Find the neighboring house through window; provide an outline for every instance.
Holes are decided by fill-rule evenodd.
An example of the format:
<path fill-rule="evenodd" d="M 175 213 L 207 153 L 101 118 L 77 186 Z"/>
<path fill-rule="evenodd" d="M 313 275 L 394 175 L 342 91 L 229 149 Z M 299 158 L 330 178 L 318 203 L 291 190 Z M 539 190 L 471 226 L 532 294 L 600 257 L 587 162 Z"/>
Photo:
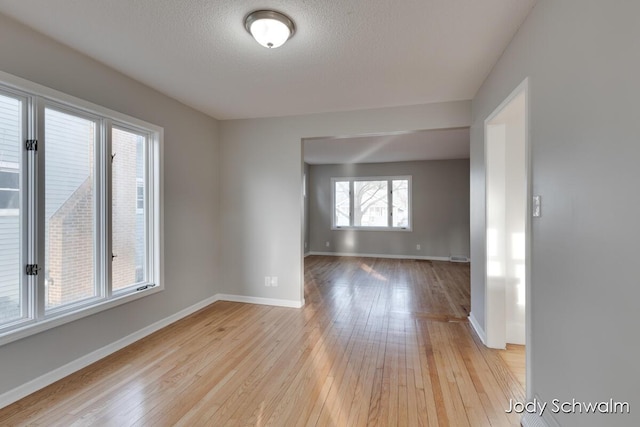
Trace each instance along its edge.
<path fill-rule="evenodd" d="M 18 165 L 15 163 L 4 162 L 0 161 L 0 216 L 18 215 L 20 199 L 20 177 Z"/>
<path fill-rule="evenodd" d="M 161 244 L 161 174 L 162 128 L 0 72 L 0 344 L 121 304 L 162 289 Z"/>
<path fill-rule="evenodd" d="M 137 214 L 143 214 L 144 212 L 144 180 L 140 178 L 137 179 L 136 198 L 136 204 Z"/>

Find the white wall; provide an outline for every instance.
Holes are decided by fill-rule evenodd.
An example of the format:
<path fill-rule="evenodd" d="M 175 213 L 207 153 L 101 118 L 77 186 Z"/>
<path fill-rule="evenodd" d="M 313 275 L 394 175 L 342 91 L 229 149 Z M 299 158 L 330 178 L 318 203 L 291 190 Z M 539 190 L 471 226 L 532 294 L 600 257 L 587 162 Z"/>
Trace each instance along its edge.
<path fill-rule="evenodd" d="M 636 264 L 639 252 L 640 230 L 637 225 L 640 214 L 640 199 L 638 194 L 640 147 L 637 123 L 640 116 L 640 57 L 638 53 L 640 1 L 540 0 L 482 86 L 472 103 L 471 159 L 472 207 L 472 310 L 484 324 L 484 189 L 484 120 L 526 77 L 530 78 L 529 95 L 533 193 L 542 195 L 542 217 L 532 220 L 531 334 L 532 359 L 527 363 L 531 374 L 529 388 L 542 400 L 604 401 L 610 399 L 630 402 L 630 415 L 567 415 L 546 413 L 564 426 L 621 426 L 640 425 L 640 363 L 640 342 L 638 338 L 636 309 L 640 296 Z"/>
<path fill-rule="evenodd" d="M 122 338 L 218 293 L 218 256 L 220 245 L 218 200 L 219 186 L 218 124 L 215 120 L 124 76 L 117 72 L 43 36 L 0 14 L 0 69 L 4 71 L 63 92 L 164 127 L 164 160 L 165 196 L 164 202 L 165 278 L 166 289 L 162 292 L 0 347 L 0 395 Z"/>
<path fill-rule="evenodd" d="M 222 281 L 226 293 L 301 302 L 303 298 L 301 257 L 303 252 L 301 235 L 302 225 L 300 181 L 302 176 L 302 139 L 312 137 L 349 136 L 371 133 L 386 133 L 398 131 L 464 127 L 469 125 L 470 104 L 467 100 L 437 104 L 278 118 L 220 121 L 222 186 L 221 199 L 223 239 L 225 246 L 222 256 Z M 278 288 L 264 286 L 264 276 L 276 276 L 280 279 Z"/>
<path fill-rule="evenodd" d="M 452 255 L 469 257 L 469 159 L 330 165 L 310 165 L 310 239 L 312 252 L 323 252 L 389 255 L 395 256 L 448 258 Z M 377 176 L 412 176 L 411 194 L 412 229 L 408 231 L 399 230 L 387 231 L 357 230 L 332 230 L 333 208 L 332 177 L 373 177 Z M 327 240 L 331 245 L 326 247 Z"/>
<path fill-rule="evenodd" d="M 506 251 L 505 266 L 505 299 L 506 343 L 525 345 L 525 306 L 526 298 L 525 258 L 526 180 L 525 155 L 525 128 L 524 113 L 525 96 L 522 92 L 510 105 L 516 111 L 507 111 L 511 115 L 503 119 L 506 125 L 505 155 L 506 159 L 505 184 L 506 203 L 505 242 Z"/>
<path fill-rule="evenodd" d="M 492 348 L 504 348 L 506 341 L 506 330 L 505 326 L 506 306 L 505 291 L 506 283 L 505 276 L 506 242 L 507 201 L 505 189 L 506 179 L 506 126 L 502 124 L 495 124 L 487 128 L 486 161 L 487 168 L 486 181 L 487 202 L 486 217 L 486 252 L 487 256 L 486 265 L 486 289 L 488 309 L 486 316 L 486 344 Z M 471 317 L 477 319 L 478 307 L 472 306 Z M 472 269 L 477 269 L 476 265 L 472 264 Z"/>
<path fill-rule="evenodd" d="M 525 345 L 525 289 L 526 280 L 525 267 L 526 186 L 525 147 L 525 93 L 521 92 L 498 112 L 486 125 L 485 141 L 487 206 L 486 211 L 487 267 L 486 343 L 490 348 L 504 348 L 507 343 Z"/>

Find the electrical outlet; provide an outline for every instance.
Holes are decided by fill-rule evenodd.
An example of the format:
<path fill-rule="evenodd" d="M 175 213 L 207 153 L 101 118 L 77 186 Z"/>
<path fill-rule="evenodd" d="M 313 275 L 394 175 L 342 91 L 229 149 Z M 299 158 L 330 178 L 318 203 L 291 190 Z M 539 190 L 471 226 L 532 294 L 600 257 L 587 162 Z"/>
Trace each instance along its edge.
<path fill-rule="evenodd" d="M 278 285 L 278 277 L 276 276 L 272 277 L 271 278 L 271 286 L 273 287 L 277 287 Z"/>
<path fill-rule="evenodd" d="M 326 241 L 326 245 L 325 243 L 326 247 L 330 247 L 330 242 L 328 241 Z"/>
<path fill-rule="evenodd" d="M 416 245 L 416 250 L 421 250 L 421 245 L 419 244 Z"/>
<path fill-rule="evenodd" d="M 272 278 L 268 276 L 265 276 L 265 285 L 266 287 L 270 287 L 272 282 Z"/>

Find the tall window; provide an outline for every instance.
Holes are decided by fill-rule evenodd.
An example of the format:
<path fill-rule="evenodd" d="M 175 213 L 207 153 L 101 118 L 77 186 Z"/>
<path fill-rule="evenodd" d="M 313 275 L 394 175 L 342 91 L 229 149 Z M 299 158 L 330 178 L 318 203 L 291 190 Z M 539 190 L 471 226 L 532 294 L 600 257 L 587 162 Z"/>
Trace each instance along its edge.
<path fill-rule="evenodd" d="M 73 318 L 137 298 L 162 287 L 160 272 L 160 182 L 161 128 L 13 77 L 0 72 L 0 344 L 47 328 Z"/>
<path fill-rule="evenodd" d="M 97 119 L 85 117 L 78 112 L 59 111 L 51 107 L 44 107 L 44 124 L 45 180 L 44 184 L 45 260 L 44 266 L 46 299 L 44 308 L 51 310 L 97 296 L 99 292 L 96 277 L 96 248 L 95 155 L 98 125 Z"/>
<path fill-rule="evenodd" d="M 25 107 L 25 99 L 15 94 L 0 92 L 0 325 L 17 322 L 25 316 L 25 304 L 23 288 L 23 278 L 21 274 L 22 254 L 21 248 L 22 210 L 22 148 L 25 124 L 23 114 Z"/>
<path fill-rule="evenodd" d="M 411 225 L 410 206 L 410 197 L 411 177 L 378 177 L 374 178 L 332 178 L 333 204 L 333 229 L 348 228 L 377 229 L 410 229 Z"/>
<path fill-rule="evenodd" d="M 146 136 L 130 130 L 114 128 L 112 132 L 112 221 L 113 257 L 112 268 L 113 290 L 119 290 L 145 281 L 146 275 L 146 243 L 147 237 L 145 222 L 145 166 Z"/>

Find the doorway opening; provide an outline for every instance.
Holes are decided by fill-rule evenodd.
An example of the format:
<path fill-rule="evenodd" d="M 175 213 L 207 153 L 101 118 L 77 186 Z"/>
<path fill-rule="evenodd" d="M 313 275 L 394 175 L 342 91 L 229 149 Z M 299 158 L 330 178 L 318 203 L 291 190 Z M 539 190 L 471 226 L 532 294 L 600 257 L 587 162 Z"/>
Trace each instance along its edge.
<path fill-rule="evenodd" d="M 468 200 L 469 184 L 470 129 L 466 127 L 404 131 L 381 134 L 370 134 L 336 137 L 312 137 L 302 139 L 303 251 L 305 255 L 333 255 L 456 261 L 467 262 L 469 258 Z"/>
<path fill-rule="evenodd" d="M 529 248 L 530 222 L 528 218 L 530 194 L 528 125 L 527 99 L 529 82 L 525 80 L 485 121 L 486 221 L 486 343 L 488 347 L 504 349 L 508 346 L 526 346 L 526 353 L 530 352 L 528 312 L 529 278 Z"/>

